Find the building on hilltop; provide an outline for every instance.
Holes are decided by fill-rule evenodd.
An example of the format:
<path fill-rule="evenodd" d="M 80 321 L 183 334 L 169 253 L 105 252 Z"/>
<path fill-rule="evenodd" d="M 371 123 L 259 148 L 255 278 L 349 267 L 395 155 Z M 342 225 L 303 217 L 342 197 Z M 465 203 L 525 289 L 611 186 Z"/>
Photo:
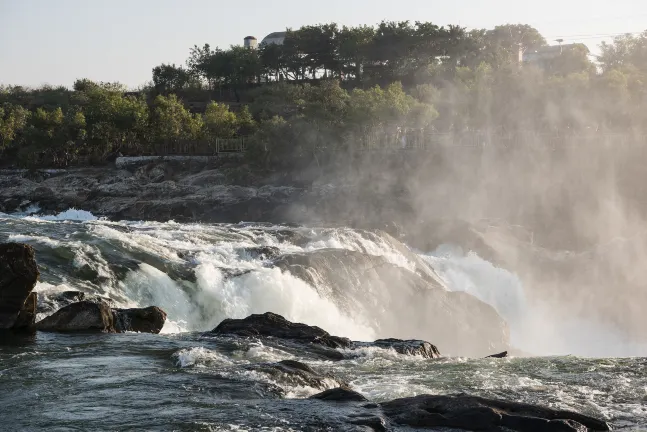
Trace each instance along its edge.
<path fill-rule="evenodd" d="M 274 32 L 269 34 L 262 40 L 261 45 L 265 45 L 274 44 L 282 45 L 284 42 L 286 35 L 287 32 L 283 31 L 285 32 Z"/>
<path fill-rule="evenodd" d="M 250 49 L 256 49 L 258 45 L 258 42 L 256 37 L 252 36 L 248 36 L 244 38 L 244 47 Z"/>
<path fill-rule="evenodd" d="M 551 61 L 559 57 L 564 53 L 582 50 L 588 55 L 590 54 L 589 49 L 583 43 L 572 43 L 574 44 L 556 45 L 540 47 L 536 49 L 523 52 L 520 56 L 521 62 L 525 64 L 532 64 L 541 68 L 547 68 Z"/>

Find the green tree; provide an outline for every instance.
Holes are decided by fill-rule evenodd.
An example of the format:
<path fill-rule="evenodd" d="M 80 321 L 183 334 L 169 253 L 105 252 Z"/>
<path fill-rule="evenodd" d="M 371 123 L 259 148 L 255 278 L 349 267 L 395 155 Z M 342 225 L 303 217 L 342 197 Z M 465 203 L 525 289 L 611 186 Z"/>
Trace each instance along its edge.
<path fill-rule="evenodd" d="M 0 153 L 11 145 L 15 143 L 20 134 L 25 128 L 29 119 L 30 113 L 24 107 L 19 106 L 6 103 L 0 106 Z"/>
<path fill-rule="evenodd" d="M 198 139 L 203 128 L 202 116 L 192 114 L 186 109 L 180 100 L 174 95 L 164 96 L 160 95 L 156 97 L 153 106 L 150 123 L 151 129 L 151 135 L 154 143 L 173 143 Z"/>

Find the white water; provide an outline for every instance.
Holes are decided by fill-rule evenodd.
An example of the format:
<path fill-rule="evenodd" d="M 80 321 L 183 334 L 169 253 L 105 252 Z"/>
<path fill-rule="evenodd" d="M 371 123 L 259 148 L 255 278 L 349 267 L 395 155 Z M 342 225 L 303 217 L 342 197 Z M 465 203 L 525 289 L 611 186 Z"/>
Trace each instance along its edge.
<path fill-rule="evenodd" d="M 347 315 L 314 287 L 286 272 L 273 268 L 241 251 L 245 247 L 264 245 L 278 247 L 282 253 L 302 252 L 326 248 L 341 248 L 382 256 L 393 264 L 412 270 L 415 266 L 405 255 L 384 241 L 367 238 L 350 229 L 327 230 L 302 247 L 281 241 L 258 226 L 256 232 L 245 228 L 189 224 L 140 222 L 134 223 L 117 223 L 101 221 L 89 213 L 72 209 L 54 216 L 9 216 L 30 225 L 29 234 L 15 233 L 8 236 L 8 240 L 42 244 L 54 248 L 73 244 L 75 256 L 73 264 L 78 268 L 87 265 L 95 269 L 99 275 L 114 282 L 102 287 L 107 295 L 129 306 L 158 305 L 167 311 L 169 319 L 163 331 L 167 333 L 210 330 L 225 318 L 242 318 L 250 314 L 271 311 L 282 315 L 290 320 L 318 326 L 334 334 L 362 341 L 391 336 L 368 324 L 369 320 L 358 313 Z M 595 323 L 573 320 L 569 322 L 551 322 L 548 305 L 528 302 L 522 281 L 509 271 L 498 268 L 472 252 L 466 253 L 452 247 L 443 247 L 431 254 L 422 256 L 443 279 L 449 290 L 467 292 L 493 306 L 510 325 L 512 346 L 526 352 L 537 354 L 573 354 L 591 356 L 615 356 L 646 355 L 647 347 L 631 343 L 612 329 L 602 328 Z M 191 254 L 187 259 L 194 267 L 195 281 L 175 280 L 162 270 L 143 262 L 120 281 L 116 280 L 100 250 L 92 245 L 42 233 L 32 234 L 42 222 L 64 224 L 77 220 L 94 236 L 181 266 L 187 263 L 177 253 Z M 56 290 L 87 289 L 64 281 L 60 286 L 41 282 L 37 289 L 42 292 Z M 223 272 L 229 269 L 254 271 L 229 279 Z M 388 311 L 390 305 L 378 305 Z"/>

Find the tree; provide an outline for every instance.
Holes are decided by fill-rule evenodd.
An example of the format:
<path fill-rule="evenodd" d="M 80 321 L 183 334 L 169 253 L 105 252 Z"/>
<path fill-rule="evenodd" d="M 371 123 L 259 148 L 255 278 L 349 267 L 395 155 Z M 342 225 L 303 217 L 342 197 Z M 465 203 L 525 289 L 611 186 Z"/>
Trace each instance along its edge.
<path fill-rule="evenodd" d="M 207 137 L 220 138 L 233 138 L 237 132 L 238 126 L 238 120 L 235 114 L 229 110 L 228 106 L 224 104 L 220 104 L 216 102 L 211 102 L 207 107 L 203 117 L 204 125 Z"/>
<path fill-rule="evenodd" d="M 171 65 L 163 64 L 154 68 L 153 69 L 153 82 L 156 90 L 160 93 L 165 94 L 169 92 L 174 92 L 182 89 L 188 85 L 191 79 L 191 73 L 180 66 L 179 68 L 173 64 Z"/>
<path fill-rule="evenodd" d="M 20 134 L 25 128 L 29 119 L 30 114 L 24 107 L 19 106 L 6 103 L 0 106 L 0 153 L 14 143 Z"/>
<path fill-rule="evenodd" d="M 616 37 L 611 44 L 604 42 L 600 45 L 601 53 L 598 57 L 598 61 L 605 72 L 615 69 L 619 69 L 628 66 L 633 66 L 643 71 L 647 71 L 647 31 L 646 31 L 637 36 L 630 34 Z"/>
<path fill-rule="evenodd" d="M 160 95 L 154 101 L 150 124 L 151 126 L 151 132 L 154 142 L 158 142 L 171 143 L 190 140 L 194 140 L 198 138 L 203 128 L 202 116 L 194 115 L 189 112 L 175 95 L 170 95 L 167 97 Z"/>

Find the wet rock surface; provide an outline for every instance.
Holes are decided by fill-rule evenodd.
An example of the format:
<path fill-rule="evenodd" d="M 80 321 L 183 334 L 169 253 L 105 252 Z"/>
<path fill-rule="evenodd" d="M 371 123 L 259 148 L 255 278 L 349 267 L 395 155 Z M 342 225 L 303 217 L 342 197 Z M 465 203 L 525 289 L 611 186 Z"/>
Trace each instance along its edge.
<path fill-rule="evenodd" d="M 27 245 L 15 243 L 0 244 L 0 329 L 10 329 L 17 325 L 24 328 L 34 321 L 27 315 L 32 314 L 31 306 L 36 297 L 31 297 L 32 301 L 29 305 L 24 305 L 28 299 L 39 278 L 39 272 L 36 262 L 33 248 Z"/>
<path fill-rule="evenodd" d="M 428 342 L 420 340 L 406 340 L 394 339 L 381 339 L 367 344 L 357 343 L 354 345 L 359 346 L 370 346 L 385 349 L 392 349 L 401 354 L 419 356 L 429 359 L 437 358 L 441 357 L 440 352 L 436 346 Z"/>
<path fill-rule="evenodd" d="M 39 331 L 52 332 L 104 332 L 111 333 L 115 332 L 113 313 L 108 303 L 102 302 L 82 301 L 63 307 L 53 314 L 36 323 L 36 327 Z"/>
<path fill-rule="evenodd" d="M 159 334 L 162 329 L 166 321 L 167 315 L 163 310 L 158 307 L 152 306 L 145 308 L 117 309 L 113 309 L 115 330 L 119 333 L 129 331 L 134 332 Z"/>
<path fill-rule="evenodd" d="M 140 309 L 112 309 L 109 303 L 104 301 L 83 300 L 66 306 L 60 309 L 53 314 L 36 323 L 37 330 L 47 332 L 89 332 L 118 333 L 126 332 L 159 333 L 164 325 L 166 318 L 166 313 L 158 307 L 151 307 Z"/>
<path fill-rule="evenodd" d="M 296 387 L 311 387 L 317 389 L 322 390 L 338 386 L 345 386 L 349 385 L 342 380 L 330 374 L 317 372 L 308 365 L 304 363 L 292 360 L 285 360 L 275 363 L 267 363 L 251 365 L 246 368 L 268 374 L 276 381 Z"/>
<path fill-rule="evenodd" d="M 522 432 L 609 431 L 609 426 L 603 421 L 574 412 L 557 410 L 533 405 L 483 398 L 462 394 L 444 396 L 422 395 L 410 398 L 398 399 L 381 404 L 384 414 L 391 419 L 394 423 L 419 428 L 432 428 L 443 427 L 478 431 L 503 430 L 508 429 Z"/>
<path fill-rule="evenodd" d="M 212 334 L 241 336 L 246 337 L 272 337 L 282 339 L 286 339 L 306 344 L 309 343 L 334 348 L 348 348 L 352 345 L 350 339 L 333 336 L 319 327 L 306 325 L 301 323 L 292 323 L 281 316 L 273 313 L 269 313 L 252 315 L 243 319 L 227 319 L 223 321 L 215 328 L 211 332 Z"/>

